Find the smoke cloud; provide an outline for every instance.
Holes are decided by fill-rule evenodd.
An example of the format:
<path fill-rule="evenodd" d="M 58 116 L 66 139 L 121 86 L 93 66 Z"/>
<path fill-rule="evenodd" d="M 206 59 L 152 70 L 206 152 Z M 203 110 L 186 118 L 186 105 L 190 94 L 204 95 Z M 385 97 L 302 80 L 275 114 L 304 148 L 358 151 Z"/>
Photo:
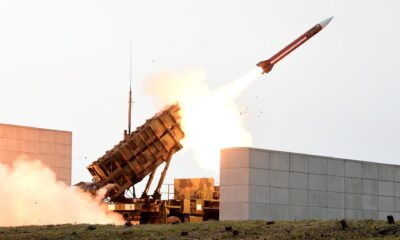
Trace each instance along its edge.
<path fill-rule="evenodd" d="M 190 149 L 194 152 L 194 157 L 201 167 L 215 172 L 219 172 L 219 157 L 221 148 L 242 146 L 243 147 L 251 145 L 251 135 L 242 125 L 241 115 L 235 102 L 236 97 L 261 75 L 262 70 L 257 68 L 240 78 L 215 90 L 211 90 L 205 82 L 205 72 L 200 70 L 189 70 L 173 72 L 164 72 L 149 77 L 145 83 L 145 92 L 156 99 L 158 104 L 171 104 L 179 101 L 181 107 L 182 127 L 185 133 L 185 138 L 181 143 Z"/>
<path fill-rule="evenodd" d="M 101 202 L 102 195 L 95 198 L 89 194 L 85 193 L 78 189 L 73 189 L 61 182 L 57 181 L 55 173 L 45 166 L 38 160 L 32 161 L 24 161 L 18 158 L 11 166 L 0 163 L 0 226 L 42 225 L 53 224 L 79 223 L 104 224 L 122 224 L 123 220 L 120 216 L 107 210 L 105 204 Z"/>

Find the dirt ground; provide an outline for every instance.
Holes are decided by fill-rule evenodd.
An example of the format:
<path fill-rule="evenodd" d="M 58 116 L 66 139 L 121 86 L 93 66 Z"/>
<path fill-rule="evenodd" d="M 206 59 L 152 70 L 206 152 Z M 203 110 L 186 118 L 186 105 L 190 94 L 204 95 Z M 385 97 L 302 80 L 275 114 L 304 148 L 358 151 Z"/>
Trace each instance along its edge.
<path fill-rule="evenodd" d="M 400 239 L 400 224 L 388 224 L 382 221 L 362 220 L 357 221 L 347 221 L 348 228 L 343 228 L 339 221 L 305 221 L 283 222 L 249 221 L 214 221 L 199 223 L 188 223 L 173 225 L 149 225 L 133 226 L 95 225 L 75 224 L 14 227 L 0 227 L 0 239 L 13 239 L 17 240 L 21 239 L 39 239 L 43 240 L 54 239 L 70 240 L 77 239 L 167 239 L 208 239 L 212 240 L 223 239 L 325 239 L 333 240 L 338 239 Z"/>

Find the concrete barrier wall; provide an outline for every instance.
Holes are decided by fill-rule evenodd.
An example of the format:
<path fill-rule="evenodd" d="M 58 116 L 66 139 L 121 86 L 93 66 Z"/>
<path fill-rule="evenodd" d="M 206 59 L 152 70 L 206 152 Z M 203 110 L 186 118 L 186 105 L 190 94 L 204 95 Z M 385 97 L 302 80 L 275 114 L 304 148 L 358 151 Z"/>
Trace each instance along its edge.
<path fill-rule="evenodd" d="M 57 180 L 63 181 L 66 185 L 71 185 L 72 134 L 72 132 L 37 128 L 4 124 L 0 124 L 0 163 L 10 164 L 19 158 L 26 160 L 40 160 L 43 164 L 47 166 L 56 174 Z"/>
<path fill-rule="evenodd" d="M 386 215 L 392 215 L 396 218 L 400 219 L 400 166 L 318 156 L 249 148 L 231 148 L 221 150 L 220 183 L 221 187 L 220 220 L 238 220 L 257 219 L 264 220 L 337 219 L 386 219 Z"/>

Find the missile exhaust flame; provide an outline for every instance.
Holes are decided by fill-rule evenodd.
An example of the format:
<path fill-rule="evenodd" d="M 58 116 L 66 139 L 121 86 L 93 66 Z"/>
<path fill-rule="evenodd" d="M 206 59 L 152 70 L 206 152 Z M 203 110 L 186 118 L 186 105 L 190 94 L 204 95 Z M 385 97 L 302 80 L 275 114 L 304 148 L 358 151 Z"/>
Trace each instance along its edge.
<path fill-rule="evenodd" d="M 205 75 L 203 71 L 184 71 L 172 73 L 163 73 L 155 75 L 147 79 L 145 89 L 147 93 L 157 98 L 161 104 L 170 104 L 178 101 L 181 107 L 182 127 L 185 133 L 185 139 L 183 139 L 182 144 L 193 151 L 194 157 L 200 166 L 208 170 L 215 172 L 219 172 L 219 157 L 221 148 L 237 146 L 251 146 L 251 136 L 247 130 L 242 126 L 242 119 L 235 100 L 251 83 L 261 76 L 262 69 L 257 68 L 242 77 L 213 91 L 204 83 Z"/>

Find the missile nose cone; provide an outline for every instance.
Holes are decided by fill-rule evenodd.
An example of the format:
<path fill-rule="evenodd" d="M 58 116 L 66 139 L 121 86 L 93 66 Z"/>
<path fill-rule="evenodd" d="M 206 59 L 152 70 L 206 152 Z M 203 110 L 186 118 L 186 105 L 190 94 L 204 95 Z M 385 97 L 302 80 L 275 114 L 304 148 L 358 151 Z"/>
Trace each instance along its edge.
<path fill-rule="evenodd" d="M 327 25 L 328 25 L 333 18 L 333 16 L 329 18 L 328 18 L 318 24 L 322 27 L 322 29 Z"/>

